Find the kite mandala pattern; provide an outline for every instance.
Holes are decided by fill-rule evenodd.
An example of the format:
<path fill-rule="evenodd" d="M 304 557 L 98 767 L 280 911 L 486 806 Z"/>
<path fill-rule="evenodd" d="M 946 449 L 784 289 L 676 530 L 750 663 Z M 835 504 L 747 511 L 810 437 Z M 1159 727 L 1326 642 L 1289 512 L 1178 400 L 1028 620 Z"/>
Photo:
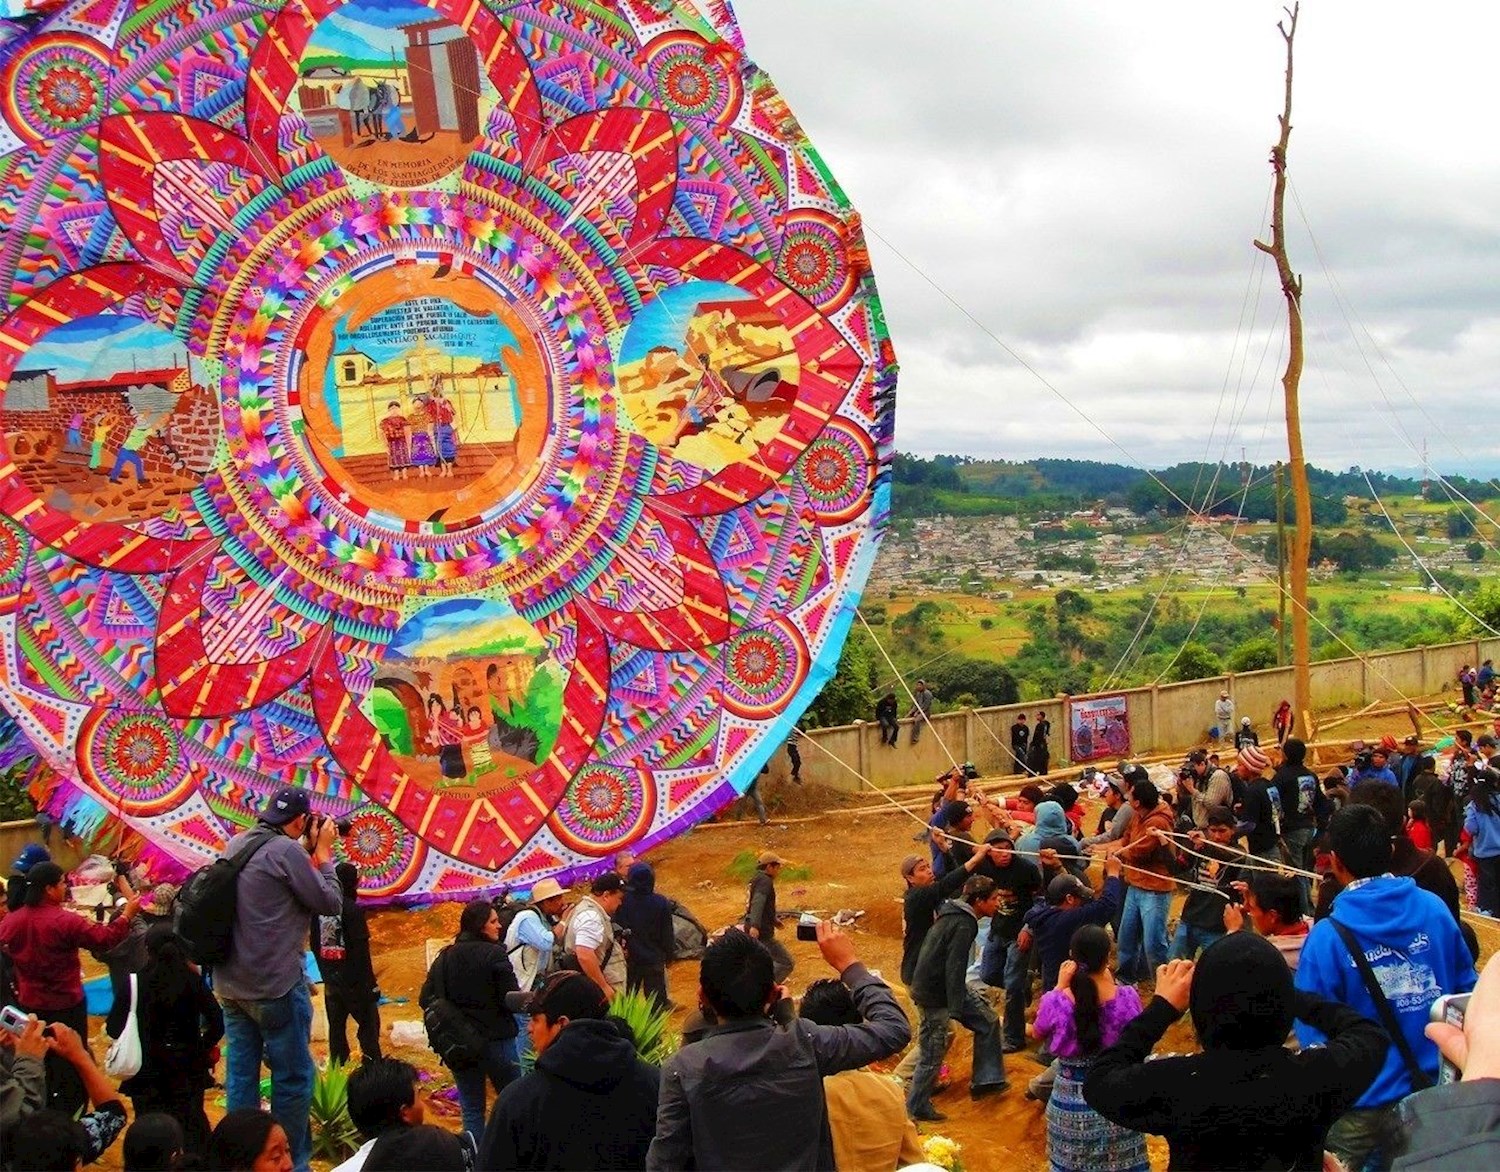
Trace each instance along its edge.
<path fill-rule="evenodd" d="M 896 371 L 857 217 L 766 76 L 748 58 L 727 1 L 300 0 L 246 5 L 223 0 L 45 0 L 27 15 L 0 23 L 0 272 L 7 298 L 0 348 L 0 703 L 59 779 L 49 804 L 79 827 L 122 818 L 162 860 L 197 866 L 288 780 L 311 788 L 318 811 L 352 820 L 339 851 L 362 865 L 367 895 L 407 903 L 586 873 L 623 847 L 665 840 L 742 792 L 832 671 L 886 518 Z"/>

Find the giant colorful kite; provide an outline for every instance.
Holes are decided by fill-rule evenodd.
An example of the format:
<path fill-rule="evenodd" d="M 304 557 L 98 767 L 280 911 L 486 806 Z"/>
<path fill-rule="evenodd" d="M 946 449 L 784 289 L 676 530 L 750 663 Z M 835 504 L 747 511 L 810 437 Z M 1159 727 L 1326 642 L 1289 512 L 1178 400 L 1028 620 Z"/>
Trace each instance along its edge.
<path fill-rule="evenodd" d="M 0 279 L 9 296 L 0 333 L 0 700 L 60 779 L 51 810 L 81 826 L 116 818 L 180 865 L 199 865 L 288 780 L 315 790 L 319 811 L 353 819 L 341 850 L 362 866 L 367 895 L 406 903 L 585 872 L 622 848 L 665 840 L 744 791 L 833 669 L 887 514 L 895 369 L 856 215 L 743 43 L 727 0 L 286 0 L 75 0 L 0 25 Z"/>

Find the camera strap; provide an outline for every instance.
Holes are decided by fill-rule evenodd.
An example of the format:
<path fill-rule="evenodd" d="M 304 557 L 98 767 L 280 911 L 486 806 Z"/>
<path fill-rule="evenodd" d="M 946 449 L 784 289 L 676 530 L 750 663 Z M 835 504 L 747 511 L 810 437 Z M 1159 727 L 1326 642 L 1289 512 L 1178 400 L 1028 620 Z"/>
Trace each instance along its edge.
<path fill-rule="evenodd" d="M 1381 1023 L 1401 1057 L 1410 1078 L 1412 1091 L 1424 1090 L 1434 1086 L 1433 1080 L 1418 1063 L 1393 1008 L 1380 985 L 1359 941 L 1348 927 L 1330 915 L 1328 920 L 1339 935 L 1360 973 L 1361 977 L 1378 1013 Z"/>

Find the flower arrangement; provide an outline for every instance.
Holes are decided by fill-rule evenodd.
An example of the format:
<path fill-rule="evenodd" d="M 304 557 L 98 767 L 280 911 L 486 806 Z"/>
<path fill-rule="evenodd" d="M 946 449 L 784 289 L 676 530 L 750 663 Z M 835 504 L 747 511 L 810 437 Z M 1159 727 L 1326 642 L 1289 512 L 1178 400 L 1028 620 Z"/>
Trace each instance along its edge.
<path fill-rule="evenodd" d="M 964 1166 L 961 1159 L 961 1145 L 948 1137 L 940 1135 L 931 1135 L 923 1138 L 922 1145 L 924 1159 L 929 1163 L 950 1172 L 964 1172 Z"/>

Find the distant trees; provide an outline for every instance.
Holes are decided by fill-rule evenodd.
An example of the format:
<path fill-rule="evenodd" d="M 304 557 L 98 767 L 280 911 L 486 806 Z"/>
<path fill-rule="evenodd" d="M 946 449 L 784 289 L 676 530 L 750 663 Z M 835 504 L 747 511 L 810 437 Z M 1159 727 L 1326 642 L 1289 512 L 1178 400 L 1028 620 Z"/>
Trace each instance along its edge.
<path fill-rule="evenodd" d="M 852 632 L 844 645 L 836 671 L 803 716 L 803 727 L 814 728 L 850 724 L 857 720 L 872 720 L 874 716 L 875 694 L 875 653 L 866 638 L 858 632 Z"/>
<path fill-rule="evenodd" d="M 1473 536 L 1475 532 L 1475 524 L 1471 515 L 1461 507 L 1453 507 L 1448 510 L 1445 516 L 1445 524 L 1447 536 L 1451 539 L 1457 540 Z"/>
<path fill-rule="evenodd" d="M 1223 673 L 1223 665 L 1219 657 L 1209 648 L 1203 644 L 1195 641 L 1190 641 L 1182 645 L 1170 670 L 1169 677 L 1173 682 L 1179 682 L 1215 676 Z"/>
<path fill-rule="evenodd" d="M 1469 561 L 1478 563 L 1483 560 L 1485 556 L 1486 548 L 1482 542 L 1474 541 L 1467 544 L 1464 548 L 1465 555 Z"/>
<path fill-rule="evenodd" d="M 1242 642 L 1229 654 L 1228 666 L 1231 671 L 1242 672 L 1262 670 L 1278 666 L 1278 648 L 1276 638 L 1268 636 L 1264 636 Z"/>
<path fill-rule="evenodd" d="M 1333 535 L 1313 534 L 1309 558 L 1314 565 L 1325 560 L 1332 562 L 1340 572 L 1351 573 L 1384 568 L 1396 560 L 1397 549 L 1370 534 L 1341 531 Z M 1265 550 L 1266 560 L 1274 564 L 1278 561 L 1278 537 L 1274 534 L 1267 538 Z"/>

